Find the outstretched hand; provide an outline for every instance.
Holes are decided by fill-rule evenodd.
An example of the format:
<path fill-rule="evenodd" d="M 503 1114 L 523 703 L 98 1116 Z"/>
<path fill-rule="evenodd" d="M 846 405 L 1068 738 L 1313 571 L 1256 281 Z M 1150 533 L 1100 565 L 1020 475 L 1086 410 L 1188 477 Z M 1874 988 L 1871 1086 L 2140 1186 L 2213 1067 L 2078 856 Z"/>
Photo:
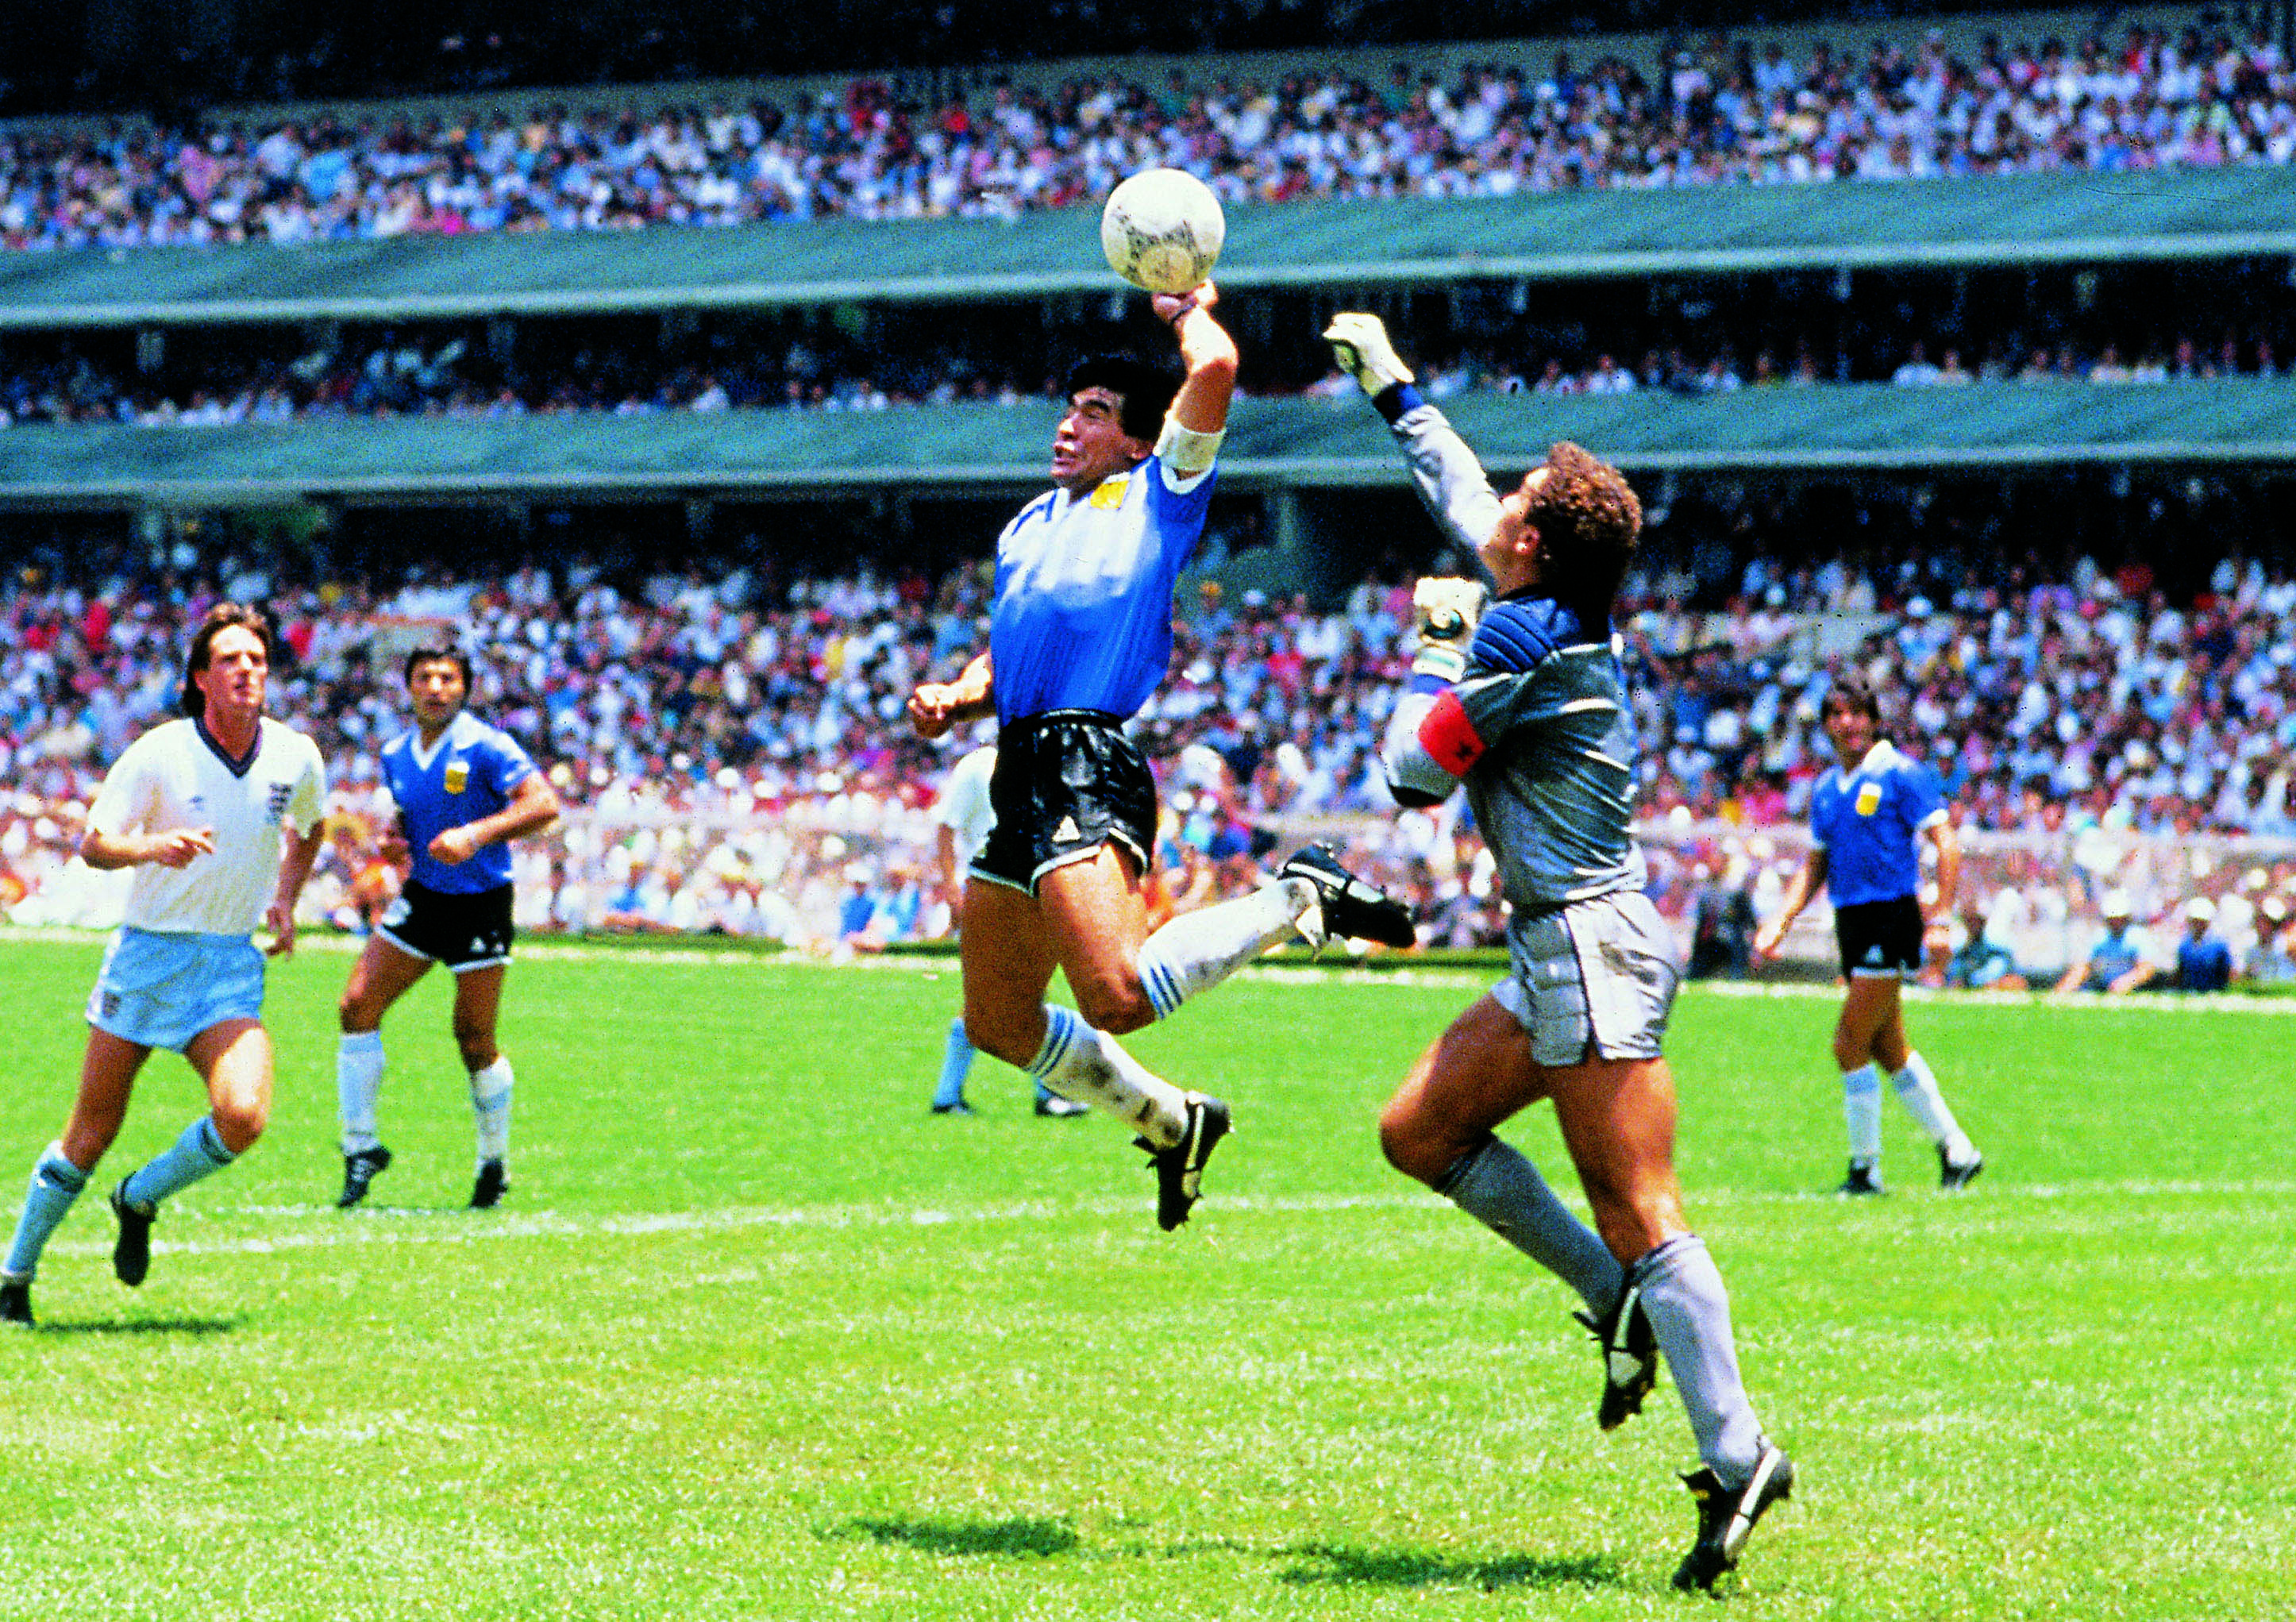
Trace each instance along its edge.
<path fill-rule="evenodd" d="M 1336 366 L 1355 379 L 1367 395 L 1377 395 L 1388 388 L 1414 381 L 1415 373 L 1398 356 L 1382 320 L 1374 315 L 1349 311 L 1335 315 L 1322 335 L 1332 347 Z"/>
<path fill-rule="evenodd" d="M 1152 294 L 1152 307 L 1159 319 L 1168 324 L 1177 325 L 1188 313 L 1199 309 L 1209 312 L 1218 304 L 1218 295 L 1215 283 L 1208 280 L 1185 294 Z"/>

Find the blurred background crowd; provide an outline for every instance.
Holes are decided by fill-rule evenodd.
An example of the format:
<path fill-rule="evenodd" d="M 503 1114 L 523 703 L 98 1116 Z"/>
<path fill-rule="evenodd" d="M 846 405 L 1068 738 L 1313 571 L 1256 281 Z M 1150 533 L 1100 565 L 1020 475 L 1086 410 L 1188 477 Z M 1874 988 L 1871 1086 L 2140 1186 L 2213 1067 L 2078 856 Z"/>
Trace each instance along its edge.
<path fill-rule="evenodd" d="M 1337 198 L 1505 196 L 1555 190 L 1780 184 L 2286 163 L 2296 151 L 2296 80 L 2269 30 L 2136 25 L 2112 36 L 2010 43 L 1993 34 L 1964 59 L 1937 33 L 1875 39 L 1862 51 L 1820 42 L 1802 53 L 1715 34 L 1633 61 L 1620 54 L 1480 63 L 1438 75 L 1399 61 L 1374 78 L 1311 66 L 1262 81 L 1173 70 L 1152 83 L 1116 70 L 1038 86 L 993 75 L 972 93 L 865 78 L 789 99 L 693 104 L 635 94 L 602 103 L 437 113 L 130 121 L 104 128 L 0 128 L 0 246 L 20 250 L 734 225 L 839 217 L 871 219 L 984 216 L 1092 204 L 1128 172 L 1162 163 L 1195 170 L 1230 204 Z"/>
<path fill-rule="evenodd" d="M 353 925 L 380 891 L 370 852 L 387 808 L 376 783 L 375 751 L 406 723 L 398 659 L 418 642 L 452 636 L 478 659 L 477 708 L 525 741 L 573 809 L 559 831 L 521 849 L 521 910 L 529 929 L 703 930 L 866 947 L 945 934 L 951 894 L 935 859 L 934 800 L 963 747 L 915 741 L 900 713 L 915 682 L 952 673 L 985 637 L 986 580 L 979 567 L 790 576 L 734 556 L 669 569 L 572 553 L 488 575 L 415 564 L 390 578 L 275 578 L 269 566 L 185 543 L 56 576 L 28 565 L 0 588 L 0 884 L 18 922 L 72 922 L 108 905 L 108 882 L 66 865 L 102 770 L 136 733 L 172 713 L 186 627 L 219 595 L 268 602 L 284 637 L 275 712 L 320 739 L 334 788 L 334 846 L 312 905 Z M 2296 651 L 2282 630 L 2296 605 L 2296 578 L 2234 554 L 2173 602 L 2147 566 L 1986 569 L 1931 551 L 1783 568 L 1767 548 L 1727 540 L 1816 516 L 1800 499 L 1706 489 L 1655 504 L 1652 557 L 1631 582 L 1620 624 L 1644 746 L 1644 810 L 1661 898 L 1686 932 L 1767 911 L 1800 855 L 1809 788 L 1833 759 L 1815 717 L 1825 683 L 1855 668 L 1889 692 L 1897 739 L 1939 770 L 1971 845 L 1973 913 L 2039 971 L 2075 961 L 2103 892 L 2127 889 L 2149 919 L 2209 895 L 2246 954 L 2296 897 Z M 1161 854 L 1171 905 L 1190 905 L 1254 883 L 1270 853 L 1316 833 L 1339 836 L 1415 899 L 1428 945 L 1488 945 L 1504 927 L 1488 861 L 1460 807 L 1398 814 L 1377 770 L 1377 745 L 1408 660 L 1409 571 L 1398 568 L 1323 606 L 1186 583 L 1169 677 L 1137 724 L 1169 807 Z M 2231 512 L 2234 492 L 2198 488 L 2188 498 Z"/>

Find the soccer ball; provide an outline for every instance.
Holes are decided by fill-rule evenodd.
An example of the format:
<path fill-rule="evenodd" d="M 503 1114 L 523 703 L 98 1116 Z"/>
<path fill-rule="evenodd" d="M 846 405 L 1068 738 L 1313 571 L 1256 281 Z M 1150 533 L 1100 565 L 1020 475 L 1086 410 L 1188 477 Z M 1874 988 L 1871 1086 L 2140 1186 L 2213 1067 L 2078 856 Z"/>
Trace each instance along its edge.
<path fill-rule="evenodd" d="M 1182 169 L 1159 168 L 1138 172 L 1115 186 L 1107 200 L 1102 223 L 1102 243 L 1110 266 L 1128 282 L 1152 292 L 1176 294 L 1189 292 L 1210 277 L 1225 242 L 1225 219 L 1217 197 L 1202 182 Z"/>

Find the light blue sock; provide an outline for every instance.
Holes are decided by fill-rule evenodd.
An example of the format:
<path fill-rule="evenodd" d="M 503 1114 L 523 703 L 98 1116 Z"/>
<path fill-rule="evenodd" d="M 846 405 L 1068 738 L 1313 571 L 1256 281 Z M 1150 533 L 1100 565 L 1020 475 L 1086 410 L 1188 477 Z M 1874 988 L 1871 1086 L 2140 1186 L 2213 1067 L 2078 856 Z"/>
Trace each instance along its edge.
<path fill-rule="evenodd" d="M 952 1021 L 947 1035 L 944 1060 L 931 1105 L 937 1110 L 951 1108 L 964 1102 L 964 1090 L 976 1051 L 970 1041 L 961 1015 Z M 1039 1082 L 1039 1096 L 1044 1094 Z"/>
<path fill-rule="evenodd" d="M 225 1148 L 209 1117 L 202 1117 L 184 1130 L 175 1144 L 130 1176 L 122 1187 L 122 1198 L 140 1210 L 154 1210 L 160 1202 L 231 1163 L 236 1157 Z"/>
<path fill-rule="evenodd" d="M 34 1277 L 44 1247 L 87 1184 L 89 1176 L 64 1157 L 59 1144 L 52 1143 L 43 1153 L 32 1175 L 25 1203 L 3 1270 L 11 1278 L 28 1281 Z"/>

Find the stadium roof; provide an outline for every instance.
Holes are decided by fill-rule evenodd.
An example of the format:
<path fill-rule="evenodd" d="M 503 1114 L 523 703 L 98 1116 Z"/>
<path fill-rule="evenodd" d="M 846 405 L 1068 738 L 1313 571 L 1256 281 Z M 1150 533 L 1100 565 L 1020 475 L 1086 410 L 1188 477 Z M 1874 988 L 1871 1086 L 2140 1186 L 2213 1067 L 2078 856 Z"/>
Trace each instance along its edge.
<path fill-rule="evenodd" d="M 2296 168 L 2261 167 L 2111 176 L 2065 175 L 1936 181 L 1555 194 L 1502 200 L 1298 203 L 1234 209 L 1219 281 L 1229 291 L 1273 287 L 1357 289 L 1464 280 L 2060 263 L 2296 254 Z M 0 328 L 549 315 L 800 305 L 850 300 L 921 302 L 1110 291 L 1122 288 L 1101 261 L 1094 212 L 1071 209 L 999 221 L 822 222 L 737 228 L 385 239 L 365 242 L 0 254 Z"/>
<path fill-rule="evenodd" d="M 1043 487 L 1054 406 L 899 408 L 878 414 L 750 413 L 545 416 L 493 422 L 420 418 L 210 428 L 21 427 L 0 432 L 0 505 L 73 508 L 262 506 L 313 499 L 365 504 L 488 500 L 601 500 L 808 496 L 893 490 L 990 493 Z M 1956 391 L 1870 386 L 1768 389 L 1698 398 L 1472 395 L 1448 401 L 1445 409 L 1495 469 L 1530 465 L 1555 438 L 1574 438 L 1635 470 L 1829 471 L 2012 468 L 2085 463 L 2296 463 L 2296 381 L 2249 379 L 2150 385 L 1992 385 Z M 1362 487 L 1400 483 L 1401 465 L 1383 429 L 1361 401 L 1241 401 L 1224 463 L 1228 487 Z"/>

